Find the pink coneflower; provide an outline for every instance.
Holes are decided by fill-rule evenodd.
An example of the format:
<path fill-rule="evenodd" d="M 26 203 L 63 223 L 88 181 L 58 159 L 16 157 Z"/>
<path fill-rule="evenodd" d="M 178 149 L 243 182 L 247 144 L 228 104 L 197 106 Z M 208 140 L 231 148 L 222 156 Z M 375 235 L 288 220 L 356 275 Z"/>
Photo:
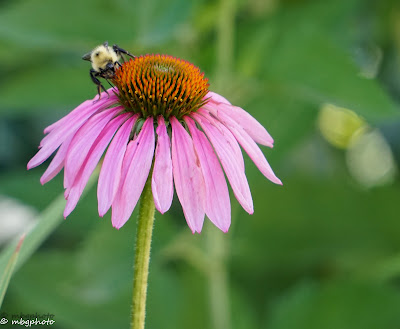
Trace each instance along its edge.
<path fill-rule="evenodd" d="M 40 180 L 43 185 L 64 169 L 64 186 L 67 203 L 64 212 L 65 218 L 73 211 L 92 173 L 105 152 L 98 182 L 98 210 L 101 217 L 112 207 L 112 225 L 119 229 L 130 217 L 140 197 L 149 174 L 152 173 L 151 186 L 156 209 L 163 214 L 171 207 L 174 185 L 186 219 L 192 232 L 201 232 L 205 214 L 224 233 L 230 228 L 231 216 L 229 193 L 224 171 L 238 201 L 249 214 L 253 214 L 253 204 L 239 143 L 263 174 L 271 181 L 277 184 L 282 182 L 275 176 L 257 143 L 273 148 L 273 139 L 261 124 L 241 108 L 232 105 L 223 97 L 208 90 L 208 81 L 197 67 L 183 60 L 164 55 L 143 55 L 121 65 L 112 81 L 118 89 L 108 89 L 110 96 L 103 92 L 99 101 L 87 100 L 67 115 L 44 130 L 45 136 L 41 142 L 39 152 L 28 162 L 28 169 L 38 166 L 51 156 L 52 152 L 58 151 Z"/>

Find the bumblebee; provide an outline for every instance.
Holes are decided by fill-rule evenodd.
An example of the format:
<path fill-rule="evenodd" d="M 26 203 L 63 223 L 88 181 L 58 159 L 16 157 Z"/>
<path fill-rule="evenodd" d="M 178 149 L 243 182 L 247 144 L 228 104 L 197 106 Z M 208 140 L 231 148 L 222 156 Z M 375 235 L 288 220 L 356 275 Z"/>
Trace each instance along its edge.
<path fill-rule="evenodd" d="M 96 84 L 100 100 L 102 88 L 106 93 L 107 91 L 98 78 L 99 77 L 105 79 L 109 84 L 110 82 L 108 80 L 113 78 L 116 70 L 122 64 L 119 62 L 122 58 L 125 62 L 124 54 L 130 57 L 135 58 L 135 56 L 125 50 L 114 44 L 112 47 L 108 45 L 108 42 L 104 42 L 103 44 L 98 46 L 88 53 L 81 58 L 84 60 L 90 61 L 92 65 L 92 69 L 90 71 L 90 76 L 92 81 Z"/>

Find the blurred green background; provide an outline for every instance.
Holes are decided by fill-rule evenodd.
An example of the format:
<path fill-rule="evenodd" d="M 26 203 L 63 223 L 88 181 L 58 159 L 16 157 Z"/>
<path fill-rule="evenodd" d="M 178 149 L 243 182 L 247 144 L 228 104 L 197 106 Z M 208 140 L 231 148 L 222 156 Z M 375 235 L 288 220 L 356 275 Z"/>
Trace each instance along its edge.
<path fill-rule="evenodd" d="M 238 329 L 339 329 L 400 328 L 400 233 L 398 164 L 400 160 L 400 4 L 398 0 L 344 0 L 328 1 L 306 0 L 254 0 L 188 1 L 184 0 L 106 1 L 4 0 L 0 4 L 0 242 L 2 247 L 33 224 L 33 218 L 62 193 L 62 175 L 42 187 L 39 182 L 44 166 L 26 172 L 26 163 L 35 153 L 45 127 L 67 113 L 81 102 L 95 95 L 96 90 L 89 77 L 89 64 L 80 58 L 95 46 L 107 40 L 136 54 L 165 53 L 185 59 L 200 67 L 210 79 L 210 89 L 225 95 L 231 102 L 244 108 L 262 123 L 276 140 L 274 150 L 262 149 L 285 186 L 276 186 L 267 181 L 245 155 L 246 168 L 256 211 L 251 217 L 241 209 L 236 200 L 232 200 L 232 227 L 226 235 L 207 224 L 200 235 L 191 235 L 175 195 L 172 209 L 165 215 L 156 214 L 149 283 L 147 328 Z M 55 229 L 31 257 L 26 256 L 11 280 L 0 314 L 54 313 L 55 329 L 128 328 L 129 322 L 136 211 L 130 221 L 119 231 L 112 228 L 109 215 L 98 219 L 96 190 L 94 186 L 66 221 L 58 219 Z M 0 264 L 4 265 L 4 252 Z"/>

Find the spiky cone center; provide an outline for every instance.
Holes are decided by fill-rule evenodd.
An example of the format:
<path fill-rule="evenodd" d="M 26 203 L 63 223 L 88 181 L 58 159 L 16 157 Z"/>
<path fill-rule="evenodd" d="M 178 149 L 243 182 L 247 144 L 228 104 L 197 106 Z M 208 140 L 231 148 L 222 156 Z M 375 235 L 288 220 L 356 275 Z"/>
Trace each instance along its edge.
<path fill-rule="evenodd" d="M 175 116 L 179 121 L 184 116 L 196 111 L 208 101 L 204 98 L 208 92 L 208 79 L 204 77 L 204 73 L 201 73 L 199 68 L 188 62 L 171 56 L 170 55 L 143 55 L 122 64 L 117 70 L 113 79 L 113 82 L 119 91 L 119 98 L 121 103 L 128 111 L 132 111 L 136 113 L 141 113 L 144 118 L 151 116 L 155 117 L 161 114 L 167 121 L 170 116 Z"/>

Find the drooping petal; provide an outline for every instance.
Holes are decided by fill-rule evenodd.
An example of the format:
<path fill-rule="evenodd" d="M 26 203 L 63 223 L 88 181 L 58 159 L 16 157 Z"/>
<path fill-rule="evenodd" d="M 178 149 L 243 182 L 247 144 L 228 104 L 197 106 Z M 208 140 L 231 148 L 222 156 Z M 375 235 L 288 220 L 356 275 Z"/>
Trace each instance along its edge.
<path fill-rule="evenodd" d="M 72 135 L 66 139 L 60 147 L 53 159 L 44 173 L 41 178 L 40 181 L 42 185 L 46 183 L 55 177 L 61 170 L 64 166 L 64 162 L 67 151 L 71 141 L 72 141 L 73 135 Z"/>
<path fill-rule="evenodd" d="M 121 175 L 122 163 L 132 129 L 139 115 L 136 114 L 125 122 L 116 134 L 111 143 L 104 158 L 104 159 L 99 177 L 97 194 L 98 198 L 98 207 L 99 215 L 102 216 L 108 211 L 115 197 L 119 184 Z"/>
<path fill-rule="evenodd" d="M 210 122 L 208 118 L 195 113 L 192 116 L 200 125 L 206 134 L 213 146 L 219 158 L 236 197 L 238 201 L 246 211 L 250 214 L 254 212 L 252 199 L 250 190 L 244 170 L 241 164 L 244 161 L 240 151 L 241 158 L 238 159 L 238 155 L 237 148 L 240 148 L 235 139 L 226 127 L 222 124 L 215 120 Z"/>
<path fill-rule="evenodd" d="M 155 157 L 152 179 L 152 190 L 156 209 L 161 213 L 165 213 L 170 208 L 173 197 L 173 178 L 170 140 L 167 131 L 163 116 L 158 116 L 158 125 L 156 132 L 158 136 Z"/>
<path fill-rule="evenodd" d="M 35 167 L 39 165 L 45 161 L 67 138 L 76 133 L 79 128 L 95 113 L 115 103 L 115 98 L 106 102 L 98 104 L 94 104 L 93 107 L 89 107 L 84 111 L 76 113 L 68 120 L 63 121 L 62 124 L 57 125 L 52 129 L 48 135 L 43 138 L 40 144 L 41 147 L 37 154 L 28 162 L 27 168 L 30 169 Z"/>
<path fill-rule="evenodd" d="M 201 172 L 199 160 L 194 152 L 193 143 L 190 136 L 175 117 L 171 117 L 170 121 L 172 128 L 172 157 L 174 181 L 177 194 L 183 209 L 183 211 L 189 227 L 193 233 L 201 231 L 204 220 L 205 209 L 205 191 L 204 180 Z"/>
<path fill-rule="evenodd" d="M 93 144 L 82 165 L 73 184 L 69 189 L 67 203 L 64 212 L 64 217 L 67 217 L 75 207 L 92 173 L 96 167 L 101 157 L 115 133 L 122 124 L 131 114 L 129 112 L 118 116 L 107 124 Z"/>
<path fill-rule="evenodd" d="M 186 116 L 184 119 L 188 126 L 193 140 L 194 147 L 200 162 L 201 169 L 203 174 L 205 185 L 206 194 L 205 207 L 205 211 L 210 220 L 220 229 L 224 232 L 227 232 L 230 226 L 231 220 L 231 209 L 230 205 L 229 192 L 223 171 L 216 155 L 209 141 L 201 131 L 197 129 L 193 120 Z"/>
<path fill-rule="evenodd" d="M 244 172 L 245 168 L 244 163 L 242 152 L 239 145 L 238 145 L 237 141 L 228 128 L 227 128 L 219 121 L 208 113 L 207 111 L 202 111 L 202 109 L 199 109 L 200 112 L 202 116 L 203 117 L 216 129 L 217 129 L 219 133 L 223 135 L 223 137 L 227 142 L 230 146 L 230 148 L 233 153 L 234 158 L 238 167 Z"/>
<path fill-rule="evenodd" d="M 107 97 L 106 91 L 102 93 L 102 98 L 98 102 L 94 100 L 99 96 L 97 96 L 92 100 L 88 100 L 84 102 L 77 107 L 62 118 L 44 129 L 44 133 L 46 134 L 58 127 L 65 124 L 70 120 L 77 116 L 86 116 L 87 114 L 91 115 L 96 113 L 99 109 L 107 107 L 117 102 L 118 102 L 118 98 L 113 92 L 113 87 L 107 90 L 111 97 Z"/>
<path fill-rule="evenodd" d="M 65 178 L 64 182 L 66 188 L 72 186 L 77 175 L 90 149 L 108 122 L 119 112 L 124 108 L 120 106 L 114 108 L 108 109 L 91 117 L 78 131 L 74 136 L 68 150 L 65 162 Z"/>
<path fill-rule="evenodd" d="M 254 141 L 240 125 L 234 120 L 226 114 L 220 110 L 219 114 L 219 118 L 223 121 L 225 125 L 231 132 L 235 137 L 239 143 L 253 161 L 264 176 L 274 183 L 282 185 L 281 181 L 274 173 L 264 155 L 260 149 Z M 203 114 L 205 109 L 213 111 L 209 106 L 205 107 L 198 112 Z"/>
<path fill-rule="evenodd" d="M 122 173 L 118 190 L 112 205 L 112 225 L 118 229 L 124 225 L 131 215 L 143 190 L 145 184 L 148 177 L 152 162 L 154 151 L 155 135 L 154 137 L 153 117 L 148 117 L 143 125 L 142 129 L 137 138 L 129 143 L 128 147 L 123 160 Z"/>
<path fill-rule="evenodd" d="M 254 141 L 264 146 L 273 147 L 274 140 L 264 127 L 253 117 L 250 114 L 239 107 L 231 105 L 229 103 L 214 101 L 214 96 L 203 108 L 207 109 L 212 108 L 216 117 L 220 118 L 219 112 L 223 112 L 237 122 L 251 137 Z"/>

